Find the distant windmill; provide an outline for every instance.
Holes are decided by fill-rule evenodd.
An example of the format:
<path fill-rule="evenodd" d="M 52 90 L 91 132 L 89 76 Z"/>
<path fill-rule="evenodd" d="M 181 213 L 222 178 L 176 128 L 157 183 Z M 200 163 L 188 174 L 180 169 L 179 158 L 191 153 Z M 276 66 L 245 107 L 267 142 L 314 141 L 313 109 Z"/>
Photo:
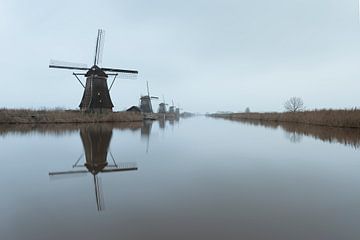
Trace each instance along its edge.
<path fill-rule="evenodd" d="M 159 104 L 158 114 L 159 113 L 164 114 L 166 113 L 166 105 L 169 105 L 165 103 L 165 99 L 163 95 L 163 102 Z"/>
<path fill-rule="evenodd" d="M 147 95 L 143 96 L 140 97 L 140 108 L 142 112 L 147 113 L 153 113 L 152 105 L 151 100 L 152 99 L 159 99 L 159 98 L 154 96 L 150 96 L 150 94 L 148 82 L 147 83 Z"/>
<path fill-rule="evenodd" d="M 175 107 L 174 102 L 172 99 L 172 104 L 169 108 L 169 113 L 175 113 Z"/>
<path fill-rule="evenodd" d="M 112 87 L 117 76 L 119 75 L 123 77 L 133 77 L 137 75 L 139 71 L 133 70 L 129 70 L 99 67 L 100 62 L 101 64 L 103 50 L 104 36 L 104 30 L 99 29 L 96 44 L 94 62 L 92 67 L 90 68 L 83 64 L 77 64 L 62 62 L 54 61 L 50 61 L 49 68 L 55 68 L 86 71 L 85 73 L 77 73 L 73 72 L 73 74 L 84 88 L 84 93 L 80 105 L 79 104 L 80 109 L 84 111 L 95 112 L 112 111 L 113 106 L 114 106 L 111 100 L 109 91 L 110 91 Z M 107 78 L 110 76 L 114 76 L 111 84 L 108 89 Z M 86 79 L 86 85 L 83 84 L 78 76 L 84 76 Z"/>
<path fill-rule="evenodd" d="M 179 107 L 178 106 L 175 110 L 175 114 L 177 115 L 178 118 L 180 115 L 180 110 L 183 110 Z"/>

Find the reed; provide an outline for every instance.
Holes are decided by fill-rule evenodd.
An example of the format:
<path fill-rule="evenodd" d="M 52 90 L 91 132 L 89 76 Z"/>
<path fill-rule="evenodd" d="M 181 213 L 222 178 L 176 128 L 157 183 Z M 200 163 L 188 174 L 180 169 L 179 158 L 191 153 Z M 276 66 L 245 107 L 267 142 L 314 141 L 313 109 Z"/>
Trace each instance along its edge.
<path fill-rule="evenodd" d="M 0 124 L 31 124 L 66 123 L 87 123 L 110 122 L 134 122 L 143 120 L 143 116 L 141 113 L 131 112 L 121 112 L 99 113 L 87 113 L 79 111 L 73 110 L 62 110 L 58 109 L 50 110 L 42 110 L 20 109 L 0 109 Z"/>
<path fill-rule="evenodd" d="M 318 125 L 332 127 L 360 128 L 360 110 L 356 109 L 342 110 L 332 110 L 325 109 L 321 110 L 317 110 L 297 112 L 288 112 L 280 113 L 276 112 L 262 113 L 236 113 L 214 114 L 209 115 L 215 117 L 230 119 L 243 119 L 263 121 L 284 122 Z"/>

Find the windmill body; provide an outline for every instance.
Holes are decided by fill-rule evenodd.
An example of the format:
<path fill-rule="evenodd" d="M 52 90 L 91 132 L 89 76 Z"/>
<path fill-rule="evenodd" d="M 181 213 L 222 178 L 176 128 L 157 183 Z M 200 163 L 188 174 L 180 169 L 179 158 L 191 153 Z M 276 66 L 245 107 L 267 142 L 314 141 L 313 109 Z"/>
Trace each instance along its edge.
<path fill-rule="evenodd" d="M 152 105 L 151 102 L 151 98 L 148 96 L 141 96 L 140 99 L 140 108 L 142 112 L 147 113 L 153 113 Z"/>
<path fill-rule="evenodd" d="M 81 102 L 79 106 L 81 110 L 85 111 L 89 111 L 89 110 L 98 112 L 111 111 L 114 106 L 111 100 L 110 95 L 108 88 L 107 79 L 108 75 L 97 66 L 95 65 L 85 74 L 86 80 L 86 84 L 84 90 L 83 96 Z"/>
<path fill-rule="evenodd" d="M 175 111 L 174 106 L 170 106 L 169 109 L 169 113 L 174 113 Z"/>
<path fill-rule="evenodd" d="M 111 99 L 110 95 L 110 91 L 113 84 L 115 80 L 118 75 L 127 77 L 136 76 L 139 72 L 135 70 L 129 70 L 109 68 L 99 67 L 100 61 L 101 63 L 103 45 L 104 35 L 104 30 L 99 29 L 96 43 L 95 54 L 94 62 L 92 67 L 88 68 L 83 65 L 81 66 L 76 64 L 68 63 L 50 63 L 49 68 L 55 68 L 86 71 L 85 73 L 77 73 L 73 72 L 73 74 L 81 84 L 84 88 L 84 92 L 79 106 L 82 111 L 91 112 L 111 112 L 114 106 Z M 109 88 L 107 81 L 109 76 L 114 76 L 114 77 Z M 85 86 L 82 82 L 78 76 L 84 76 L 86 80 Z"/>
<path fill-rule="evenodd" d="M 175 113 L 175 108 L 174 103 L 172 100 L 172 104 L 169 108 L 169 113 Z"/>
<path fill-rule="evenodd" d="M 166 112 L 166 104 L 164 103 L 160 103 L 159 106 L 158 113 L 165 114 Z"/>
<path fill-rule="evenodd" d="M 167 105 L 169 105 L 165 103 L 165 99 L 163 95 L 163 102 L 159 104 L 158 113 L 162 114 L 166 114 L 167 111 L 166 106 Z"/>
<path fill-rule="evenodd" d="M 140 106 L 139 106 L 142 112 L 147 113 L 153 113 L 153 110 L 151 100 L 154 99 L 158 99 L 158 97 L 152 96 L 150 96 L 150 94 L 148 82 L 147 83 L 147 95 L 143 96 L 140 97 Z"/>

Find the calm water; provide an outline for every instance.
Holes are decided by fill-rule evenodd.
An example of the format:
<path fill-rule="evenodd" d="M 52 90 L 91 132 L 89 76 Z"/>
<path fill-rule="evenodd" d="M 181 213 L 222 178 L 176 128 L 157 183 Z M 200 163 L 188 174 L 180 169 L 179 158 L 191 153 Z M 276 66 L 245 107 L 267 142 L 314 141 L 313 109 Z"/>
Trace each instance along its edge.
<path fill-rule="evenodd" d="M 171 122 L 122 125 L 38 126 L 0 126 L 0 159 L 3 170 L 0 176 L 0 239 L 38 240 L 49 239 L 160 239 L 294 239 L 319 240 L 360 239 L 360 132 L 355 130 L 312 127 L 297 125 L 281 125 L 252 122 L 236 122 L 200 117 Z"/>

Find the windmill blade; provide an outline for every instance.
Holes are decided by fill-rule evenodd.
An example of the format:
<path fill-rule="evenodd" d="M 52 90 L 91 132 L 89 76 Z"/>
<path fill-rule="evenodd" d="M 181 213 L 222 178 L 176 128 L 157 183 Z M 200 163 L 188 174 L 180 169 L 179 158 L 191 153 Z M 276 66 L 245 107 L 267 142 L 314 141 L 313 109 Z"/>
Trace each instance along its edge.
<path fill-rule="evenodd" d="M 123 163 L 117 164 L 117 167 L 115 168 L 109 168 L 111 169 L 106 168 L 101 171 L 103 173 L 118 172 L 127 171 L 131 171 L 138 170 L 137 164 L 133 162 L 129 162 L 127 163 Z"/>
<path fill-rule="evenodd" d="M 107 68 L 102 68 L 100 69 L 106 72 L 114 72 L 121 73 L 134 74 L 138 74 L 138 71 L 136 70 L 127 70 L 123 69 Z"/>
<path fill-rule="evenodd" d="M 76 170 L 74 171 L 69 171 L 53 172 L 49 172 L 49 176 L 61 175 L 72 174 L 82 174 L 90 172 L 87 170 Z"/>
<path fill-rule="evenodd" d="M 49 180 L 52 181 L 60 181 L 74 179 L 82 178 L 86 176 L 88 174 L 84 173 L 79 173 L 75 174 L 71 174 L 57 175 L 49 175 Z"/>
<path fill-rule="evenodd" d="M 151 99 L 159 99 L 159 97 L 153 96 L 151 96 Z"/>
<path fill-rule="evenodd" d="M 132 168 L 119 168 L 109 169 L 105 169 L 100 172 L 104 173 L 118 172 L 129 171 L 135 171 L 139 169 L 136 167 Z"/>
<path fill-rule="evenodd" d="M 115 69 L 110 68 L 102 68 L 100 69 L 106 72 L 111 72 L 107 75 L 115 75 L 112 73 L 116 73 L 118 78 L 125 79 L 137 79 L 138 71 L 134 70 Z"/>
<path fill-rule="evenodd" d="M 89 69 L 86 64 L 75 63 L 62 61 L 52 60 L 50 60 L 49 67 L 50 68 L 68 69 L 75 70 L 85 70 L 85 71 L 89 70 Z"/>
<path fill-rule="evenodd" d="M 97 208 L 98 211 L 100 211 L 104 210 L 104 203 L 103 194 L 101 186 L 102 186 L 101 179 L 96 175 L 93 176 L 94 181 L 95 193 Z"/>
<path fill-rule="evenodd" d="M 103 29 L 99 29 L 98 32 L 98 34 L 96 42 L 95 54 L 94 61 L 94 65 L 99 65 L 102 61 L 103 49 L 105 37 L 105 31 Z"/>

